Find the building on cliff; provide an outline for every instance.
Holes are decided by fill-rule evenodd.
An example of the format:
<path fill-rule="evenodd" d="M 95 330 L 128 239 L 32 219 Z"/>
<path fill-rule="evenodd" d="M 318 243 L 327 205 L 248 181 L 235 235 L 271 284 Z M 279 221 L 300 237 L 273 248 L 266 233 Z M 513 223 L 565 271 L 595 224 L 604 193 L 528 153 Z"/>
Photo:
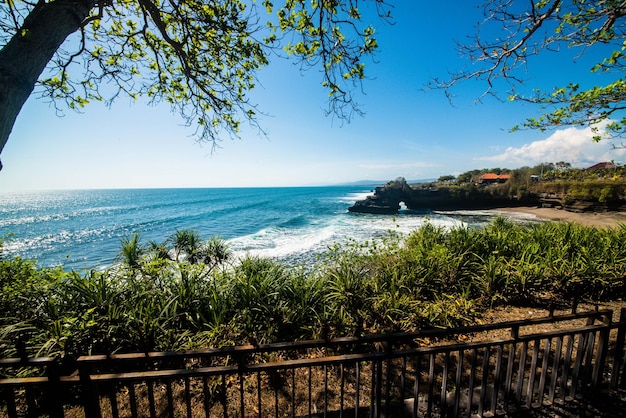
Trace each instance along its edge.
<path fill-rule="evenodd" d="M 508 174 L 500 174 L 500 175 L 493 173 L 485 173 L 479 177 L 479 184 L 486 184 L 503 183 L 510 179 L 510 175 Z"/>

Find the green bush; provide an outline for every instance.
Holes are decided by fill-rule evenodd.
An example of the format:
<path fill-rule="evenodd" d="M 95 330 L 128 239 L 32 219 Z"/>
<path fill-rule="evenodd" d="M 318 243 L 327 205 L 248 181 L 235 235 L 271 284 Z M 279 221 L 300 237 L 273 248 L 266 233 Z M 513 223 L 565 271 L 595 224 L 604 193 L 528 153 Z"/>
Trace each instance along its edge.
<path fill-rule="evenodd" d="M 379 241 L 334 246 L 313 266 L 292 267 L 267 258 L 249 256 L 232 262 L 221 240 L 205 247 L 201 239 L 172 258 L 173 250 L 159 245 L 136 254 L 134 250 L 129 253 L 132 263 L 124 262 L 105 271 L 67 272 L 57 269 L 39 269 L 35 262 L 17 258 L 0 260 L 0 349 L 4 358 L 21 354 L 70 356 L 101 353 L 190 349 L 209 346 L 283 341 L 472 324 L 486 308 L 503 304 L 543 303 L 625 298 L 626 294 L 626 226 L 602 229 L 567 223 L 517 224 L 499 217 L 483 229 L 459 226 L 448 229 L 428 223 L 404 238 L 394 233 Z M 123 244 L 144 249 L 137 237 Z M 201 256 L 199 248 L 213 248 L 212 256 Z M 189 251 L 199 257 L 181 256 Z"/>

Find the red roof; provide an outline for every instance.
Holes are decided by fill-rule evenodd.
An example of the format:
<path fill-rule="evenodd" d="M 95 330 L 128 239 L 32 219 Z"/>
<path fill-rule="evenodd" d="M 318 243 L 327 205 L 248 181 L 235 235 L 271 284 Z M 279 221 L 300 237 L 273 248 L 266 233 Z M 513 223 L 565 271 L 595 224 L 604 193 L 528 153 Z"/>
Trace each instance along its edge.
<path fill-rule="evenodd" d="M 481 181 L 482 180 L 497 180 L 500 178 L 497 174 L 493 173 L 486 173 L 480 176 Z"/>
<path fill-rule="evenodd" d="M 500 175 L 493 173 L 486 173 L 478 177 L 482 180 L 506 180 L 510 178 L 510 174 L 500 174 Z"/>
<path fill-rule="evenodd" d="M 610 162 L 601 162 L 586 168 L 586 170 L 590 170 L 606 168 L 608 169 L 617 167 L 612 163 Z"/>

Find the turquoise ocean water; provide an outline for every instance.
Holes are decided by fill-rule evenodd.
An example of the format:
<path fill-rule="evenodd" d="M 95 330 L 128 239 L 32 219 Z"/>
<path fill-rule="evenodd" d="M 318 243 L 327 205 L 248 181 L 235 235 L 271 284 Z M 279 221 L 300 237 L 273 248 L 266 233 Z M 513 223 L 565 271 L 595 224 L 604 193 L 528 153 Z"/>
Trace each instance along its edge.
<path fill-rule="evenodd" d="M 373 186 L 335 186 L 329 187 L 176 189 L 49 191 L 0 194 L 0 237 L 5 237 L 4 255 L 38 260 L 40 266 L 62 266 L 67 269 L 104 268 L 116 262 L 122 240 L 138 231 L 144 241 L 153 240 L 161 242 L 177 230 L 190 228 L 198 231 L 204 239 L 216 234 L 227 240 L 235 255 L 256 254 L 295 263 L 312 261 L 330 245 L 352 239 L 360 242 L 385 235 L 389 230 L 406 233 L 419 227 L 427 220 L 435 224 L 448 226 L 461 224 L 480 225 L 489 221 L 494 215 L 487 212 L 416 213 L 403 210 L 396 216 L 348 213 L 348 207 L 372 192 Z"/>

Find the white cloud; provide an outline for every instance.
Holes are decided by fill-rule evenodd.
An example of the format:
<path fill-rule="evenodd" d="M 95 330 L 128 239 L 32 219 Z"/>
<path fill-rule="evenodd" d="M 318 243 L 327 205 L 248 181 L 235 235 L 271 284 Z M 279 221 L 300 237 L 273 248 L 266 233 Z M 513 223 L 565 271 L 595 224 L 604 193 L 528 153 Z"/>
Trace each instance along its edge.
<path fill-rule="evenodd" d="M 508 167 L 532 166 L 544 162 L 554 162 L 563 161 L 571 163 L 575 167 L 585 167 L 599 162 L 614 160 L 619 163 L 626 155 L 626 149 L 614 149 L 609 141 L 605 140 L 598 142 L 592 140 L 594 134 L 590 128 L 581 128 L 571 127 L 564 129 L 558 130 L 545 139 L 536 141 L 519 147 L 510 147 L 500 154 L 496 155 L 475 158 L 476 160 L 489 161 Z"/>

